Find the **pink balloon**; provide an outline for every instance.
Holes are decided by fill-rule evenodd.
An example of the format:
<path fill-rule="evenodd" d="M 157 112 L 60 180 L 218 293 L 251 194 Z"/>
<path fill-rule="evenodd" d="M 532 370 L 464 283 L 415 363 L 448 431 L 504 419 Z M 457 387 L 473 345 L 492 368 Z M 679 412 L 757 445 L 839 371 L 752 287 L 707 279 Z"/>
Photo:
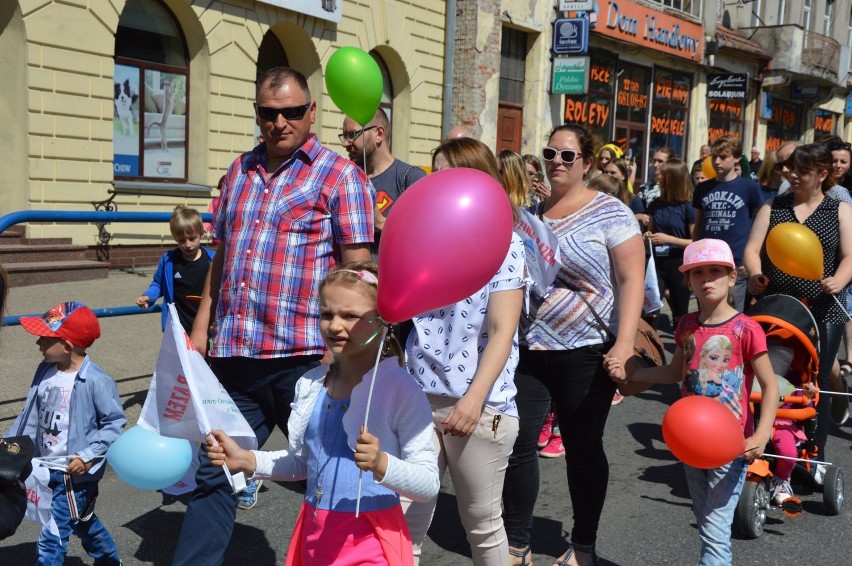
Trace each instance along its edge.
<path fill-rule="evenodd" d="M 378 312 L 387 322 L 400 322 L 429 311 L 461 301 L 481 288 L 496 274 L 507 254 L 511 239 L 513 221 L 511 205 L 503 188 L 494 178 L 484 172 L 467 168 L 452 168 L 433 173 L 416 182 L 399 197 L 385 224 L 379 248 Z"/>
<path fill-rule="evenodd" d="M 716 399 L 698 395 L 691 395 L 678 400 L 667 410 L 662 422 L 663 438 L 668 447 L 677 458 L 686 464 L 701 469 L 712 469 L 728 464 L 744 452 L 745 442 L 742 426 L 731 410 Z"/>

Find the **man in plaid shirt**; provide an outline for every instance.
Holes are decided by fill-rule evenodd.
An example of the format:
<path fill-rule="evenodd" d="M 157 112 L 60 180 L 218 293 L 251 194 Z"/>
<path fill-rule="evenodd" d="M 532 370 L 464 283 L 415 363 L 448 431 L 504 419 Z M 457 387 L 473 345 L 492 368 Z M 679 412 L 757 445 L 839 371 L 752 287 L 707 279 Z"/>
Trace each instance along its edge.
<path fill-rule="evenodd" d="M 229 168 L 213 224 L 213 235 L 222 241 L 212 263 L 191 338 L 200 352 L 206 352 L 208 329 L 214 321 L 215 335 L 208 359 L 213 370 L 256 433 L 259 446 L 264 444 L 276 424 L 286 433 L 296 381 L 308 370 L 318 365 L 325 348 L 319 330 L 318 286 L 337 261 L 369 260 L 373 232 L 373 193 L 361 168 L 320 144 L 310 129 L 315 120 L 316 107 L 304 76 L 284 66 L 266 71 L 258 81 L 255 110 L 264 143 L 239 157 Z M 198 485 L 188 505 L 173 564 L 198 565 L 221 565 L 233 528 L 237 502 L 221 469 L 212 467 L 204 455 L 196 478 Z"/>

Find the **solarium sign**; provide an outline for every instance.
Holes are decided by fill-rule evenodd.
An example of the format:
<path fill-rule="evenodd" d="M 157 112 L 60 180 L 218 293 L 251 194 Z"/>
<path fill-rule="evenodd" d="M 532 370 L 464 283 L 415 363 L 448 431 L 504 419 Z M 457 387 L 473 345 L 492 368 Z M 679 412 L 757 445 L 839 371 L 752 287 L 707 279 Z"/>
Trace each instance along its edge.
<path fill-rule="evenodd" d="M 694 61 L 700 61 L 703 55 L 704 44 L 703 29 L 700 25 L 634 3 L 628 0 L 609 0 L 600 3 L 608 5 L 600 15 L 594 32 Z"/>

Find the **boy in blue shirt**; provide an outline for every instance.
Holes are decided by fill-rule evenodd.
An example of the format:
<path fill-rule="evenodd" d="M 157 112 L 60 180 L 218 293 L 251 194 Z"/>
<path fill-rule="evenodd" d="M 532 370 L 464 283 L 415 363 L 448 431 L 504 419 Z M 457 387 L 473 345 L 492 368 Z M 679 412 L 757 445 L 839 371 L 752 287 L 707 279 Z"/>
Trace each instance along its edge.
<path fill-rule="evenodd" d="M 51 469 L 49 486 L 54 494 L 50 510 L 59 532 L 59 537 L 46 527 L 42 529 L 37 545 L 39 564 L 62 564 L 72 532 L 81 538 L 83 547 L 97 565 L 120 565 L 121 561 L 113 538 L 94 512 L 99 482 L 105 470 L 104 456 L 111 445 L 119 436 L 126 421 L 114 380 L 86 356 L 86 350 L 100 335 L 99 323 L 94 313 L 79 302 L 66 302 L 55 307 L 40 317 L 25 317 L 20 322 L 26 331 L 38 337 L 37 343 L 44 358 L 38 367 L 27 397 L 24 411 L 17 418 L 10 430 L 31 437 L 36 444 L 36 457 L 67 457 L 68 463 L 64 470 Z"/>
<path fill-rule="evenodd" d="M 191 334 L 193 323 L 198 310 L 206 276 L 210 266 L 214 251 L 201 246 L 200 241 L 204 231 L 202 219 L 197 210 L 183 206 L 176 206 L 170 220 L 170 231 L 178 247 L 165 253 L 161 258 L 150 285 L 135 302 L 141 308 L 145 308 L 162 296 L 165 304 L 174 303 L 181 323 L 187 334 Z M 168 309 L 163 307 L 161 324 L 164 331 L 167 319 Z"/>

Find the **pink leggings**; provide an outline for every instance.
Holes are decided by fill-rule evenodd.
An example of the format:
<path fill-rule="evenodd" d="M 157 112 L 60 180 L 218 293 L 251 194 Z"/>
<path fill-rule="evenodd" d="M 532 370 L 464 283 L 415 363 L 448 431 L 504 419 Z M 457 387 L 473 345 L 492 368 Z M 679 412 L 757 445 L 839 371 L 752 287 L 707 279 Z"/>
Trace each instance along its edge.
<path fill-rule="evenodd" d="M 796 440 L 794 433 L 789 430 L 777 428 L 773 435 L 772 442 L 774 447 L 775 453 L 781 456 L 797 457 Z M 794 461 L 778 459 L 776 460 L 775 477 L 785 481 L 789 481 L 793 470 L 796 465 Z"/>

